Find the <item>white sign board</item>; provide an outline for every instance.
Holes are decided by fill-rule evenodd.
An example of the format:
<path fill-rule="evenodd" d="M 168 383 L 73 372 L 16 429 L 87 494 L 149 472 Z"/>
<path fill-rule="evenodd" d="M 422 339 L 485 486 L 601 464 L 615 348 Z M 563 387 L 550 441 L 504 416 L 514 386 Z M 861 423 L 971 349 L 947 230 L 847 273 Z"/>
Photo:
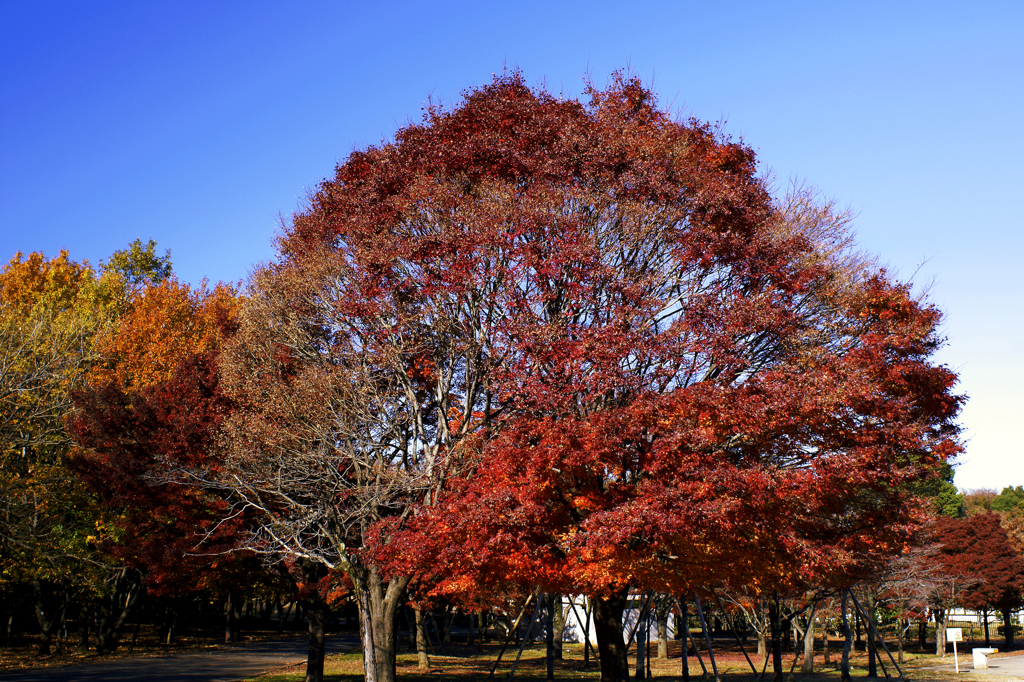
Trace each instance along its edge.
<path fill-rule="evenodd" d="M 951 627 L 946 629 L 946 642 L 963 642 L 962 632 L 962 628 L 955 628 Z"/>

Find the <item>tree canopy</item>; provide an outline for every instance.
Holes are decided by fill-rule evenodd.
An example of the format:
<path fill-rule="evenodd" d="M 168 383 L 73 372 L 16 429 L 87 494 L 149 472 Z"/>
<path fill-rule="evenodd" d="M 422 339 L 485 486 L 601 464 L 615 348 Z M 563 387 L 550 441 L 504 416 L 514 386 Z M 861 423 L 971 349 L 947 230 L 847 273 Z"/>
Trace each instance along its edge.
<path fill-rule="evenodd" d="M 347 571 L 355 585 L 365 634 L 366 669 L 374 680 L 393 677 L 393 644 L 388 641 L 394 601 L 412 576 L 445 565 L 450 588 L 496 581 L 577 589 L 602 598 L 636 584 L 673 590 L 703 580 L 844 581 L 875 554 L 897 553 L 924 511 L 913 504 L 913 486 L 933 478 L 956 449 L 954 373 L 930 363 L 940 315 L 882 272 L 867 272 L 848 256 L 836 215 L 786 212 L 757 176 L 754 152 L 697 121 L 677 121 L 658 108 L 653 94 L 634 79 L 617 76 L 607 89 L 590 88 L 587 104 L 528 88 L 518 74 L 503 74 L 451 110 L 429 109 L 422 123 L 405 127 L 392 142 L 351 154 L 280 236 L 278 261 L 257 273 L 222 363 L 225 389 L 238 407 L 226 421 L 224 469 L 201 473 L 260 521 L 249 546 L 315 560 Z M 620 627 L 601 660 L 609 680 L 622 678 Z"/>
<path fill-rule="evenodd" d="M 774 197 L 751 148 L 704 122 L 673 117 L 638 80 L 619 73 L 580 102 L 527 86 L 519 73 L 502 73 L 449 109 L 433 107 L 389 141 L 350 154 L 282 229 L 276 261 L 256 268 L 242 295 L 231 286 L 183 285 L 152 241 L 136 240 L 95 271 L 66 257 L 17 256 L 0 275 L 4 490 L 42 483 L 40 463 L 81 480 L 71 489 L 109 516 L 93 533 L 64 534 L 145 577 L 153 593 L 179 591 L 203 562 L 196 547 L 243 558 L 220 562 L 220 577 L 237 581 L 259 554 L 301 585 L 310 627 L 309 681 L 321 677 L 328 592 L 345 576 L 358 609 L 367 679 L 394 680 L 396 615 L 403 600 L 438 596 L 467 603 L 506 591 L 586 594 L 593 606 L 603 679 L 627 680 L 622 620 L 625 601 L 634 590 L 684 594 L 724 587 L 768 605 L 777 631 L 781 594 L 848 587 L 915 542 L 919 525 L 932 513 L 962 517 L 965 499 L 952 487 L 950 460 L 958 451 L 956 374 L 931 359 L 941 344 L 939 310 L 853 249 L 848 216 L 803 187 Z M 957 597 L 1007 605 L 1014 593 L 982 593 L 980 578 L 959 578 Z M 1019 492 L 1009 488 L 991 502 L 1017 509 Z M 3 549 L 19 546 L 8 522 Z"/>

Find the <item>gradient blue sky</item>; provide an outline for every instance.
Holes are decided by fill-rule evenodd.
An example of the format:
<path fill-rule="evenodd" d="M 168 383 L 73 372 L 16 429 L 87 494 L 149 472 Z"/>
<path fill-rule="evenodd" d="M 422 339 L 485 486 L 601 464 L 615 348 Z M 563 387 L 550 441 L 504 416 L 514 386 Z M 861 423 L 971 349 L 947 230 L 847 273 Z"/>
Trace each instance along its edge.
<path fill-rule="evenodd" d="M 97 262 L 138 236 L 170 248 L 178 275 L 187 281 L 243 279 L 253 263 L 271 258 L 274 227 L 353 150 L 389 138 L 403 124 L 418 119 L 427 99 L 455 105 L 464 89 L 484 83 L 505 66 L 520 68 L 529 82 L 569 96 L 579 95 L 586 74 L 602 85 L 613 70 L 628 67 L 661 94 L 661 104 L 685 115 L 719 122 L 758 151 L 763 171 L 775 174 L 781 188 L 792 178 L 805 180 L 854 210 L 860 245 L 906 278 L 930 287 L 930 299 L 945 310 L 949 343 L 938 359 L 956 369 L 970 400 L 961 417 L 968 443 L 955 480 L 962 489 L 1024 484 L 1024 397 L 1024 307 L 1021 303 L 1024 141 L 1024 2 L 418 2 L 0 2 L 0 258 L 35 250 Z"/>

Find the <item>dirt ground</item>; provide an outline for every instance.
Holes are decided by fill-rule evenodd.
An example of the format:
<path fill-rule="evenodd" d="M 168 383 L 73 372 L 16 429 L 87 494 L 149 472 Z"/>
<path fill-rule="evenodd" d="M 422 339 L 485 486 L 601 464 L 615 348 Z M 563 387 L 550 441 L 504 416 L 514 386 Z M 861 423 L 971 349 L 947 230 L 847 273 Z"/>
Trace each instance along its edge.
<path fill-rule="evenodd" d="M 132 644 L 132 631 L 122 638 L 120 646 L 116 652 L 100 655 L 91 649 L 84 653 L 76 653 L 77 640 L 73 638 L 65 645 L 63 653 L 54 651 L 43 657 L 38 656 L 38 644 L 35 637 L 26 637 L 9 646 L 0 646 L 0 671 L 42 668 L 82 663 L 168 655 L 178 651 L 192 651 L 202 649 L 214 649 L 223 645 L 224 631 L 211 628 L 205 632 L 194 633 L 179 637 L 170 645 L 159 643 L 154 632 L 142 627 Z M 276 629 L 266 630 L 248 630 L 243 632 L 244 641 L 263 641 L 284 637 L 292 637 L 301 633 L 286 631 L 280 634 Z"/>

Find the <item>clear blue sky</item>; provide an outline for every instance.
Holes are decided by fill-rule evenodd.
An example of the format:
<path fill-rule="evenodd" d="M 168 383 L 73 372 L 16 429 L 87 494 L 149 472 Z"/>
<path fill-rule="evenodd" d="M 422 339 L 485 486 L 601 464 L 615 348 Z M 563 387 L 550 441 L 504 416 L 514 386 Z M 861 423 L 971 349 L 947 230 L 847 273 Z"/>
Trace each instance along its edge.
<path fill-rule="evenodd" d="M 0 259 L 37 249 L 53 256 L 61 247 L 94 263 L 139 236 L 170 248 L 178 274 L 185 280 L 239 280 L 255 262 L 269 259 L 278 215 L 290 216 L 307 193 L 353 150 L 390 137 L 399 126 L 419 118 L 427 98 L 454 105 L 464 89 L 484 83 L 505 66 L 520 68 L 529 82 L 575 97 L 587 73 L 601 85 L 612 70 L 628 67 L 660 93 L 662 104 L 684 114 L 719 122 L 758 151 L 762 166 L 780 179 L 803 178 L 856 212 L 860 244 L 904 276 L 931 286 L 931 299 L 945 310 L 949 344 L 938 359 L 961 373 L 961 390 L 971 396 L 962 418 L 969 440 L 956 477 L 961 489 L 1024 484 L 1024 397 L 1024 306 L 1021 301 L 1024 164 L 1024 2 L 556 2 L 60 2 L 0 0 Z"/>

